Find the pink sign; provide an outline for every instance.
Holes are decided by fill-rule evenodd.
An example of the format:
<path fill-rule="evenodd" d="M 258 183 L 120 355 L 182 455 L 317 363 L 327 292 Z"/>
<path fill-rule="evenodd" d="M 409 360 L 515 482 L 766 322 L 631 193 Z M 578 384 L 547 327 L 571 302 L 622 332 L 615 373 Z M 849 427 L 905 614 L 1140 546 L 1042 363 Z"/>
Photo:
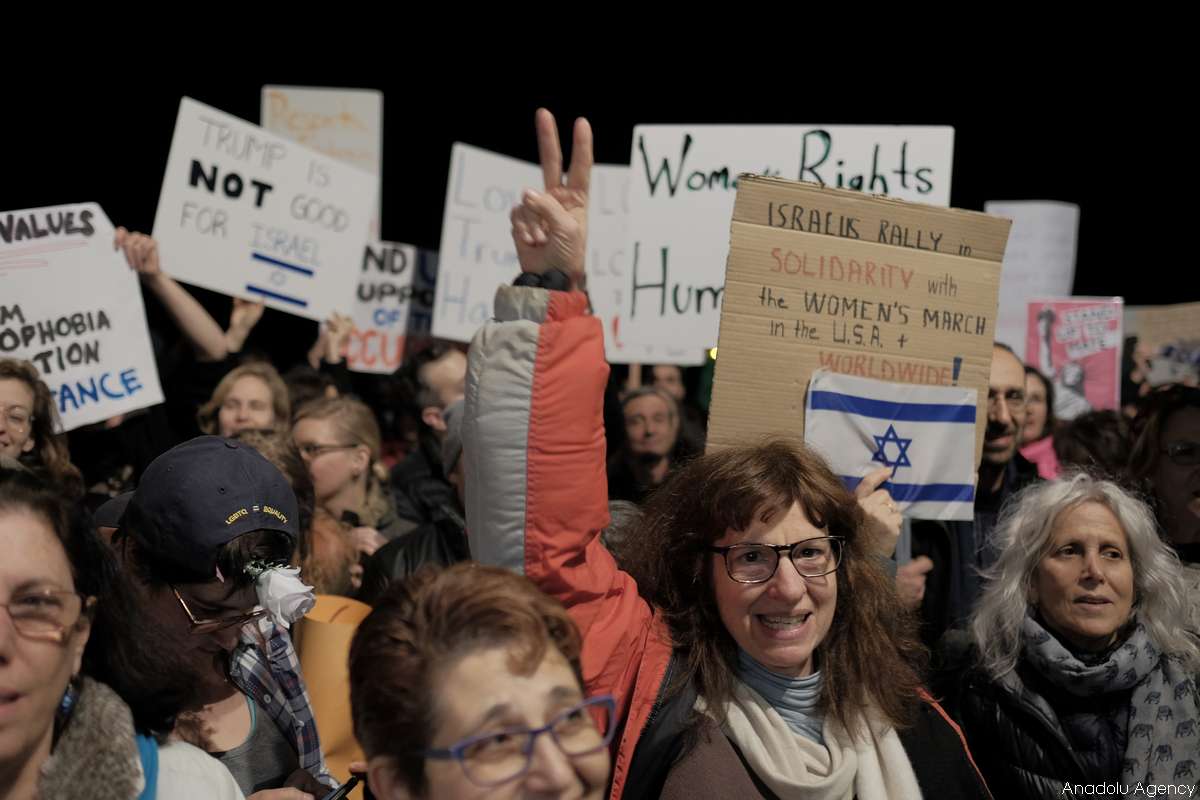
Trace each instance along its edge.
<path fill-rule="evenodd" d="M 1120 374 L 1123 322 L 1123 302 L 1121 298 L 1048 298 L 1029 301 L 1026 349 L 1027 363 L 1037 368 L 1052 382 L 1055 395 L 1054 412 L 1059 419 L 1072 419 L 1091 410 L 1118 409 L 1120 397 Z"/>

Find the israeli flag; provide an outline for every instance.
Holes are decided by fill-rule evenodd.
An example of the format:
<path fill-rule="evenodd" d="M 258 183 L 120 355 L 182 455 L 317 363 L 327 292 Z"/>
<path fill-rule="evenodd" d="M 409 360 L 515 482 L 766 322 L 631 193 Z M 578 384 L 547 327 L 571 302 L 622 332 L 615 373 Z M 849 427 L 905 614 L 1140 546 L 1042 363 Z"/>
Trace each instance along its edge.
<path fill-rule="evenodd" d="M 932 387 L 892 383 L 817 370 L 811 378 L 806 404 L 805 442 L 821 454 L 852 491 L 866 473 L 882 465 L 892 468 L 892 478 L 883 485 L 907 516 L 920 519 L 973 520 L 976 470 L 975 457 L 976 390 L 958 387 Z"/>

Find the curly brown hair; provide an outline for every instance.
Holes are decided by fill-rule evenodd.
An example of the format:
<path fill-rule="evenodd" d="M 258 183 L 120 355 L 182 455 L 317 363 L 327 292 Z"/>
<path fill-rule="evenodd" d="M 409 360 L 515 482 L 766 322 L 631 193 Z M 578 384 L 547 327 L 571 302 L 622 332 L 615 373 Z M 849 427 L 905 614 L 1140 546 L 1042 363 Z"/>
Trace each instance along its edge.
<path fill-rule="evenodd" d="M 17 380 L 26 384 L 34 395 L 33 421 L 30 436 L 34 443 L 32 450 L 19 456 L 20 462 L 49 481 L 63 493 L 75 500 L 84 495 L 83 478 L 78 468 L 71 462 L 65 434 L 56 433 L 58 414 L 49 388 L 41 379 L 36 367 L 29 361 L 10 359 L 0 359 L 0 380 L 7 379 Z"/>
<path fill-rule="evenodd" d="M 627 556 L 642 595 L 663 612 L 682 669 L 666 691 L 673 695 L 691 683 L 712 713 L 720 714 L 732 696 L 738 661 L 737 645 L 720 618 L 713 585 L 710 546 L 729 531 L 745 531 L 757 520 L 767 522 L 798 504 L 813 525 L 845 540 L 837 578 L 837 602 L 830 630 L 813 653 L 822 675 L 821 710 L 849 731 L 857 730 L 857 722 L 870 707 L 898 728 L 912 723 L 928 657 L 917 636 L 915 619 L 901 607 L 893 582 L 869 552 L 859 503 L 818 455 L 803 446 L 776 440 L 762 445 L 734 447 L 704 454 L 671 475 L 649 500 L 639 534 L 631 539 Z M 692 717 L 691 733 L 695 732 L 703 718 L 698 713 Z"/>
<path fill-rule="evenodd" d="M 539 591 L 530 580 L 501 568 L 462 563 L 443 569 L 427 567 L 408 581 L 393 583 L 357 630 L 351 646 L 349 663 L 354 731 L 368 758 L 384 755 L 392 760 L 398 777 L 419 797 L 425 788 L 423 749 L 428 747 L 436 727 L 437 678 L 456 660 L 472 651 L 501 646 L 508 648 L 511 669 L 522 674 L 532 673 L 552 646 L 567 660 L 582 687 L 580 633 L 562 605 Z"/>

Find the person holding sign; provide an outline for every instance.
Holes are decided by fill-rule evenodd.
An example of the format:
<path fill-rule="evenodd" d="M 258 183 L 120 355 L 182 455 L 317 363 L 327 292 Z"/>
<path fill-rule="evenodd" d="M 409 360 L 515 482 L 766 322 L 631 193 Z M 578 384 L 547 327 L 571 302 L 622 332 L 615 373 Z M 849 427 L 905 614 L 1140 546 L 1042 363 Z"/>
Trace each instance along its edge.
<path fill-rule="evenodd" d="M 542 109 L 535 118 L 546 190 L 527 191 L 512 220 L 525 283 L 537 284 L 552 270 L 567 278 L 570 291 L 550 291 L 533 285 L 500 288 L 493 320 L 481 327 L 470 348 L 464 429 L 469 547 L 478 560 L 515 569 L 565 605 L 582 632 L 585 691 L 620 697 L 621 730 L 610 796 L 688 798 L 768 797 L 837 798 L 986 797 L 988 793 L 954 725 L 921 686 L 922 651 L 889 577 L 877 563 L 875 534 L 861 505 L 819 457 L 804 447 L 779 442 L 733 447 L 699 457 L 669 476 L 649 502 L 641 528 L 630 537 L 642 583 L 620 569 L 598 536 L 608 521 L 602 405 L 607 376 L 601 322 L 589 315 L 582 285 L 592 136 L 586 120 L 575 122 L 573 159 L 564 179 L 554 118 Z M 870 505 L 891 503 L 880 493 Z"/>
<path fill-rule="evenodd" d="M 83 480 L 79 470 L 71 463 L 65 437 L 56 432 L 58 416 L 50 390 L 40 378 L 36 368 L 29 362 L 10 359 L 0 359 L 0 457 L 12 459 L 31 469 L 56 486 L 67 495 L 78 497 L 83 495 Z"/>

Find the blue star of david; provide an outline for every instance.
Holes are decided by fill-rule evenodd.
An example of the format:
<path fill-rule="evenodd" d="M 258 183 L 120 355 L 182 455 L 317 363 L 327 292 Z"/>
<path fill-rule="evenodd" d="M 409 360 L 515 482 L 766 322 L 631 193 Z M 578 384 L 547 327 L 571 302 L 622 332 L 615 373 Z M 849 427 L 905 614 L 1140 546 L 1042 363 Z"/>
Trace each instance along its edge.
<path fill-rule="evenodd" d="M 912 465 L 907 454 L 908 447 L 912 444 L 912 438 L 900 438 L 892 425 L 889 426 L 884 436 L 873 436 L 877 448 L 872 456 L 872 460 L 892 468 L 893 478 L 898 467 L 911 467 Z M 885 451 L 886 447 L 889 443 L 894 443 L 898 449 L 898 455 L 895 460 L 889 460 Z"/>

